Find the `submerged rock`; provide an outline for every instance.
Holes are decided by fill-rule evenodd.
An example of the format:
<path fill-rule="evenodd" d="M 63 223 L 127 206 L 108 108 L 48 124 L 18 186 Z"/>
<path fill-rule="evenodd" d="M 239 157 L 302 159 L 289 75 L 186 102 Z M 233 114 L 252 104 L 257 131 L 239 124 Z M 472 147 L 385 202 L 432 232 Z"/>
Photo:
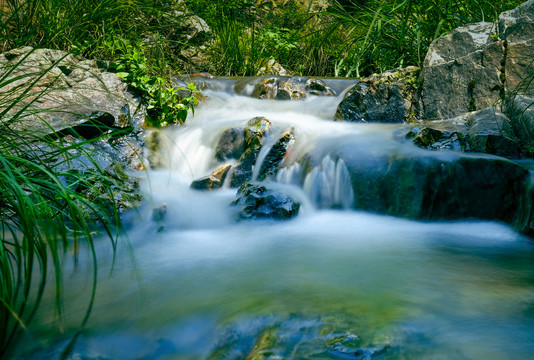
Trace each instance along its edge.
<path fill-rule="evenodd" d="M 207 176 L 193 181 L 190 187 L 197 190 L 214 190 L 222 187 L 229 171 L 232 165 L 222 165 L 216 168 L 211 174 Z"/>
<path fill-rule="evenodd" d="M 467 113 L 451 119 L 431 121 L 427 121 L 420 123 L 411 129 L 405 138 L 412 139 L 415 144 L 422 148 L 434 150 L 441 149 L 446 149 L 458 151 L 479 152 L 504 156 L 509 156 L 516 157 L 519 153 L 519 149 L 517 141 L 513 140 L 513 135 L 510 128 L 511 123 L 507 116 L 491 107 L 479 111 Z"/>
<path fill-rule="evenodd" d="M 239 219 L 268 219 L 285 220 L 296 216 L 301 205 L 287 195 L 279 191 L 268 188 L 262 185 L 249 183 L 247 182 L 240 187 L 237 193 L 237 199 L 231 204 L 239 208 Z"/>
<path fill-rule="evenodd" d="M 224 131 L 219 138 L 219 140 L 215 150 L 216 154 L 215 155 L 216 161 L 220 162 L 224 162 L 231 159 L 238 159 L 244 152 L 246 148 L 244 132 L 244 128 L 232 128 Z"/>
<path fill-rule="evenodd" d="M 408 147 L 400 147 L 396 153 L 376 153 L 357 144 L 346 144 L 339 147 L 339 156 L 344 160 L 350 176 L 355 199 L 354 204 L 355 208 L 378 213 L 417 219 L 437 220 L 441 219 L 452 220 L 471 218 L 502 221 L 512 225 L 521 232 L 528 228 L 532 214 L 531 207 L 532 197 L 529 171 L 506 159 L 488 155 L 478 156 L 447 152 L 414 151 Z"/>
<path fill-rule="evenodd" d="M 275 176 L 279 168 L 279 166 L 284 159 L 287 154 L 289 149 L 295 140 L 295 136 L 293 130 L 286 130 L 279 138 L 276 142 L 271 148 L 265 157 L 261 165 L 258 176 L 258 180 L 261 181 L 265 180 L 267 178 Z"/>

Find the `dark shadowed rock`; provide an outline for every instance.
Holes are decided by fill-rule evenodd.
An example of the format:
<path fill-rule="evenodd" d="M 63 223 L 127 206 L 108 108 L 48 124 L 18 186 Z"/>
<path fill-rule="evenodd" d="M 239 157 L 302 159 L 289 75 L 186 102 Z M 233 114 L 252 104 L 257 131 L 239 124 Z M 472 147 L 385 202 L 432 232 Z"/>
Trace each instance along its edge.
<path fill-rule="evenodd" d="M 267 119 L 263 117 L 255 117 L 247 122 L 247 125 L 244 132 L 244 136 L 246 149 L 239 159 L 237 164 L 232 170 L 230 186 L 233 187 L 238 187 L 246 181 L 252 180 L 253 168 L 256 163 L 259 153 L 263 144 L 263 138 L 270 129 L 271 127 L 271 122 Z"/>
<path fill-rule="evenodd" d="M 475 218 L 501 221 L 511 224 L 517 229 L 523 231 L 527 229 L 531 218 L 530 172 L 522 167 L 506 159 L 488 155 L 469 155 L 451 152 L 442 152 L 416 151 L 410 147 L 402 146 L 394 153 L 380 153 L 356 144 L 346 144 L 339 147 L 339 155 L 344 161 L 349 172 L 355 197 L 354 206 L 358 209 L 391 215 L 419 219 L 452 219 Z"/>
<path fill-rule="evenodd" d="M 280 164 L 284 159 L 288 151 L 295 139 L 294 135 L 293 130 L 286 130 L 279 138 L 276 142 L 271 148 L 265 157 L 261 165 L 258 176 L 258 180 L 262 181 L 269 177 L 276 175 Z"/>
<path fill-rule="evenodd" d="M 230 159 L 238 159 L 244 152 L 246 148 L 244 133 L 244 128 L 232 128 L 224 131 L 221 135 L 217 144 L 215 157 L 217 162 L 224 162 Z"/>
<path fill-rule="evenodd" d="M 341 120 L 353 122 L 368 122 L 399 123 L 414 120 L 414 110 L 416 99 L 416 79 L 419 69 L 414 67 L 407 67 L 409 68 L 386 72 L 379 75 L 375 74 L 364 79 L 353 87 L 347 94 L 338 107 L 336 114 L 336 120 Z"/>
<path fill-rule="evenodd" d="M 282 220 L 289 219 L 297 215 L 301 205 L 287 195 L 279 191 L 270 189 L 262 185 L 256 184 L 252 184 L 247 182 L 240 187 L 237 193 L 237 199 L 231 204 L 239 208 L 239 219 L 273 219 Z"/>

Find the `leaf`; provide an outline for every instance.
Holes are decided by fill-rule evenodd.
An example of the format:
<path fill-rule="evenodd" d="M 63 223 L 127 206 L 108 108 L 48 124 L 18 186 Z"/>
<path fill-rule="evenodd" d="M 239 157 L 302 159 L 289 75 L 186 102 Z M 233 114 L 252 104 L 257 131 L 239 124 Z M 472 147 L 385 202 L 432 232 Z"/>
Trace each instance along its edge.
<path fill-rule="evenodd" d="M 115 74 L 124 80 L 126 80 L 129 75 L 129 73 L 127 72 L 118 72 Z"/>

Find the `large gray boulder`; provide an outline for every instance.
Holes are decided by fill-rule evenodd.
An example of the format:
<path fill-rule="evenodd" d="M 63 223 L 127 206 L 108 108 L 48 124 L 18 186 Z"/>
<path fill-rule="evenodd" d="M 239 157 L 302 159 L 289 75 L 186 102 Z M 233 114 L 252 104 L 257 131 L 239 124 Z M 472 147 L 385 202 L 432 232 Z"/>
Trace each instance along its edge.
<path fill-rule="evenodd" d="M 434 41 L 430 47 L 425 59 L 421 74 L 423 80 L 421 89 L 422 103 L 422 114 L 424 119 L 439 119 L 450 118 L 469 111 L 473 111 L 491 106 L 497 102 L 500 98 L 503 85 L 501 69 L 505 49 L 503 41 L 498 39 L 495 23 L 478 23 L 459 28 L 447 35 Z"/>
<path fill-rule="evenodd" d="M 532 59 L 534 52 L 534 0 L 529 0 L 515 9 L 502 14 L 496 23 L 483 22 L 460 27 L 444 37 L 435 40 L 431 45 L 425 59 L 421 74 L 421 116 L 425 119 L 441 119 L 454 117 L 466 112 L 478 110 L 494 105 L 511 92 L 534 70 Z"/>
<path fill-rule="evenodd" d="M 144 120 L 144 112 L 138 99 L 134 98 L 127 90 L 127 84 L 115 74 L 104 71 L 99 68 L 96 61 L 83 59 L 59 50 L 41 49 L 34 50 L 30 46 L 10 51 L 0 55 L 0 76 L 11 71 L 6 80 L 12 79 L 0 90 L 8 95 L 7 102 L 20 96 L 29 84 L 33 84 L 26 95 L 12 110 L 4 120 L 9 119 L 10 115 L 27 106 L 23 117 L 17 120 L 16 127 L 22 130 L 28 130 L 45 135 L 84 124 L 97 113 L 106 113 L 112 116 L 112 123 L 106 120 L 104 125 L 121 129 L 134 128 L 139 129 Z"/>
<path fill-rule="evenodd" d="M 115 74 L 107 72 L 99 68 L 96 61 L 88 60 L 57 50 L 24 47 L 0 54 L 0 77 L 2 81 L 0 111 L 7 111 L 0 121 L 6 126 L 27 135 L 28 155 L 45 156 L 55 155 L 58 148 L 69 148 L 69 151 L 60 151 L 58 156 L 51 157 L 50 167 L 57 173 L 77 172 L 86 174 L 88 178 L 94 177 L 95 186 L 90 189 L 78 189 L 91 201 L 101 201 L 112 200 L 122 211 L 133 207 L 141 197 L 137 194 L 138 180 L 129 175 L 130 171 L 144 169 L 142 153 L 144 110 L 139 103 L 127 90 L 127 85 Z M 102 184 L 101 174 L 106 174 L 106 180 L 111 184 Z M 64 176 L 64 181 L 69 182 L 68 176 Z"/>
<path fill-rule="evenodd" d="M 521 84 L 527 75 L 531 74 L 534 70 L 534 0 L 530 0 L 512 10 L 504 12 L 500 15 L 498 20 L 499 38 L 506 42 L 506 55 L 504 67 L 504 74 L 506 78 L 505 87 L 507 92 L 514 92 Z M 534 95 L 534 86 L 524 87 L 520 90 L 528 95 Z"/>

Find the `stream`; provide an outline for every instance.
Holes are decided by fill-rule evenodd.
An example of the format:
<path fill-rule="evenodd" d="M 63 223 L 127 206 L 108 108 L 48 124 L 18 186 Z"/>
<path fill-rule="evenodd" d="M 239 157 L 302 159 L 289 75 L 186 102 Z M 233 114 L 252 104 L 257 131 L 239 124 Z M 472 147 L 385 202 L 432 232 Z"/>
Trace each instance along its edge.
<path fill-rule="evenodd" d="M 355 210 L 343 168 L 327 156 L 329 147 L 350 141 L 376 152 L 426 152 L 395 137 L 400 125 L 379 125 L 332 122 L 336 108 L 348 83 L 329 80 L 339 96 L 312 96 L 299 101 L 260 100 L 233 92 L 232 83 L 221 81 L 204 92 L 207 98 L 183 126 L 163 131 L 160 168 L 141 174 L 146 204 L 125 217 L 126 234 L 120 239 L 115 254 L 106 238 L 96 243 L 99 261 L 97 293 L 90 320 L 65 359 L 103 360 L 120 359 L 248 359 L 528 359 L 534 354 L 534 243 L 504 223 L 469 219 L 456 221 L 418 221 Z M 237 192 L 226 185 L 215 191 L 191 190 L 190 182 L 208 174 L 215 167 L 214 154 L 219 136 L 225 129 L 242 126 L 256 115 L 271 120 L 275 137 L 288 127 L 295 131 L 295 144 L 286 159 L 287 167 L 267 183 L 283 190 L 301 203 L 298 216 L 286 221 L 264 220 L 236 221 L 236 209 L 230 206 Z M 76 266 L 71 255 L 65 257 L 63 316 L 60 320 L 54 310 L 54 288 L 49 286 L 39 313 L 15 352 L 14 359 L 57 359 L 84 318 L 90 293 L 93 267 L 90 256 L 82 248 Z M 293 181 L 303 153 L 322 159 L 313 176 Z M 328 187 L 322 183 L 329 166 L 339 166 Z M 154 222 L 153 209 L 166 205 L 163 219 Z"/>

